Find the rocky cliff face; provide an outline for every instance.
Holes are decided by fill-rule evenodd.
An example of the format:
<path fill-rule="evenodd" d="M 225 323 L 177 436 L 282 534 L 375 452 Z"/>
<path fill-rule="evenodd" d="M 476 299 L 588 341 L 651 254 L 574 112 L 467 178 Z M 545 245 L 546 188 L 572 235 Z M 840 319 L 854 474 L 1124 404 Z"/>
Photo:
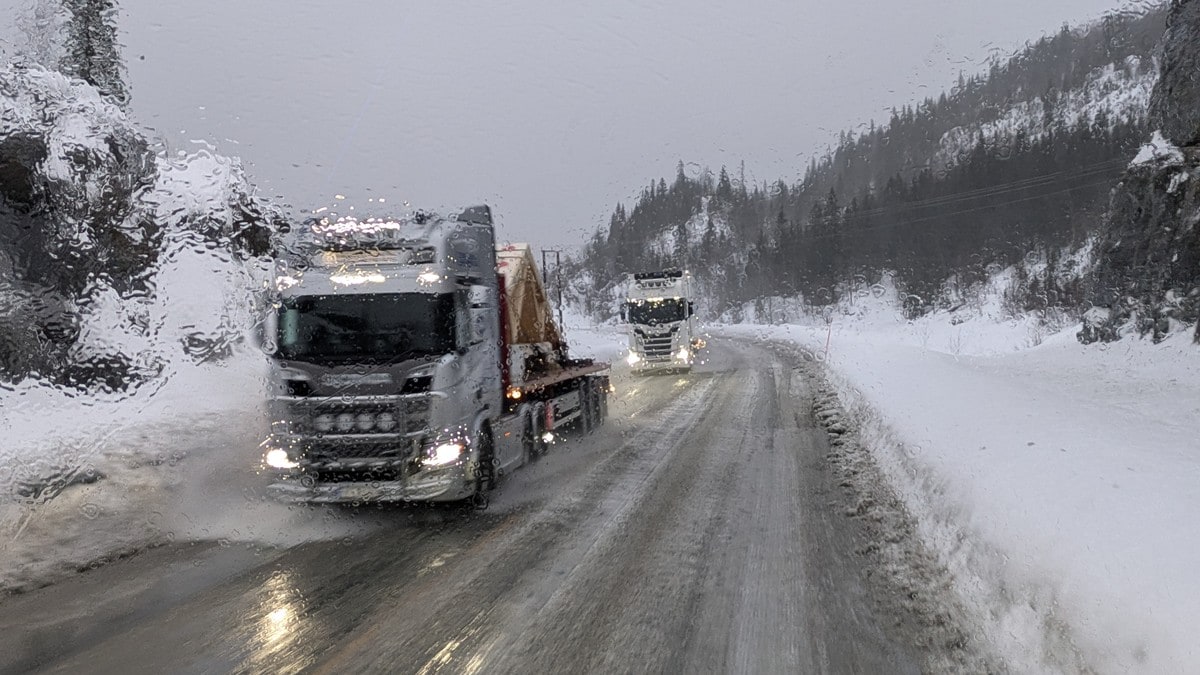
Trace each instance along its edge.
<path fill-rule="evenodd" d="M 1191 146 L 1200 143 L 1200 2 L 1193 0 L 1174 0 L 1169 16 L 1162 46 L 1160 77 L 1152 94 L 1149 113 L 1153 127 L 1159 129 L 1164 137 L 1176 145 Z"/>
<path fill-rule="evenodd" d="M 1157 131 L 1132 162 L 1113 191 L 1107 221 L 1097 247 L 1098 257 L 1091 281 L 1090 299 L 1092 306 L 1079 337 L 1084 342 L 1117 340 L 1125 331 L 1149 334 L 1158 340 L 1185 323 L 1194 323 L 1200 316 L 1200 0 L 1173 0 L 1163 41 L 1160 76 L 1151 99 L 1150 119 Z M 1200 342 L 1200 323 L 1196 335 Z"/>

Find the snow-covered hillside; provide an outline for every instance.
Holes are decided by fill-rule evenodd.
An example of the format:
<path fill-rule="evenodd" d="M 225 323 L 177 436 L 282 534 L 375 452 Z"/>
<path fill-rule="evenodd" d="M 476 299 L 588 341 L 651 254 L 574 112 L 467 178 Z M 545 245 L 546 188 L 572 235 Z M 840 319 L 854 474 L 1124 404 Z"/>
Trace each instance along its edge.
<path fill-rule="evenodd" d="M 1021 134 L 1029 141 L 1039 140 L 1052 131 L 1068 130 L 1103 123 L 1109 128 L 1116 124 L 1145 120 L 1151 94 L 1158 78 L 1158 65 L 1152 60 L 1130 55 L 1123 64 L 1110 64 L 1089 73 L 1083 86 L 1065 92 L 1053 101 L 1042 95 L 1018 102 L 999 113 L 996 119 L 985 123 L 956 127 L 943 134 L 933 160 L 935 166 L 943 167 L 954 165 L 971 152 L 980 139 L 1003 148 Z"/>

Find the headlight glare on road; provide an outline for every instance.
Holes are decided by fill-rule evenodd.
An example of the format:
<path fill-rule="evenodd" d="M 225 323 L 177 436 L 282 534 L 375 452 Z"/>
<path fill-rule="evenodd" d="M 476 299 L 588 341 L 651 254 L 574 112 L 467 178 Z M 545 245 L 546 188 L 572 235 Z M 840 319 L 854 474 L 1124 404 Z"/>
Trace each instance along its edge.
<path fill-rule="evenodd" d="M 461 442 L 449 442 L 437 445 L 431 450 L 424 461 L 426 465 L 441 466 L 450 464 L 460 459 L 464 446 Z"/>
<path fill-rule="evenodd" d="M 296 468 L 299 465 L 291 459 L 285 450 L 281 449 L 272 449 L 266 453 L 265 461 L 268 465 L 275 468 L 284 469 Z"/>

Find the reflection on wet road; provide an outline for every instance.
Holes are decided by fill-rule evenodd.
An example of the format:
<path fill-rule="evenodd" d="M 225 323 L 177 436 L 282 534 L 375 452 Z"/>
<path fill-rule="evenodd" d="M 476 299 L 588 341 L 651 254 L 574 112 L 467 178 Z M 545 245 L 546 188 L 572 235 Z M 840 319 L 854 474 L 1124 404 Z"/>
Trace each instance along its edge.
<path fill-rule="evenodd" d="M 564 439 L 549 456 L 507 477 L 486 513 L 444 507 L 302 508 L 291 517 L 351 521 L 357 529 L 351 535 L 325 537 L 287 547 L 253 548 L 196 543 L 164 547 L 0 604 L 0 670 L 7 672 L 612 672 L 918 672 L 918 660 L 872 603 L 852 551 L 862 544 L 850 521 L 830 514 L 824 438 L 810 423 L 807 383 L 766 349 L 721 342 L 709 348 L 710 362 L 691 374 L 633 378 L 619 375 L 611 422 L 590 437 Z"/>

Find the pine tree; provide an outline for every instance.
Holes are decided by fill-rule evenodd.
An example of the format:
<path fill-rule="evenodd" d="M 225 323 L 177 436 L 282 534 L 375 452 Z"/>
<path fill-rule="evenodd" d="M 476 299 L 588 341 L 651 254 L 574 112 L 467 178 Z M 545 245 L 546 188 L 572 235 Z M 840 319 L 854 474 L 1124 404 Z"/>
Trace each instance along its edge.
<path fill-rule="evenodd" d="M 717 238 L 714 223 L 711 214 L 708 214 L 704 231 L 701 242 L 701 262 L 704 268 L 708 268 L 715 260 L 715 256 L 717 244 Z"/>
<path fill-rule="evenodd" d="M 723 203 L 729 203 L 732 197 L 732 185 L 726 168 L 722 166 L 719 176 L 717 187 L 717 196 Z"/>
<path fill-rule="evenodd" d="M 675 265 L 682 269 L 686 269 L 689 263 L 688 244 L 689 237 L 686 222 L 681 220 L 676 226 L 674 234 L 674 251 Z"/>
<path fill-rule="evenodd" d="M 63 6 L 68 12 L 66 49 L 60 65 L 61 72 L 81 79 L 97 88 L 102 96 L 119 107 L 127 107 L 130 97 L 124 78 L 124 66 L 118 50 L 115 0 L 63 0 Z"/>

